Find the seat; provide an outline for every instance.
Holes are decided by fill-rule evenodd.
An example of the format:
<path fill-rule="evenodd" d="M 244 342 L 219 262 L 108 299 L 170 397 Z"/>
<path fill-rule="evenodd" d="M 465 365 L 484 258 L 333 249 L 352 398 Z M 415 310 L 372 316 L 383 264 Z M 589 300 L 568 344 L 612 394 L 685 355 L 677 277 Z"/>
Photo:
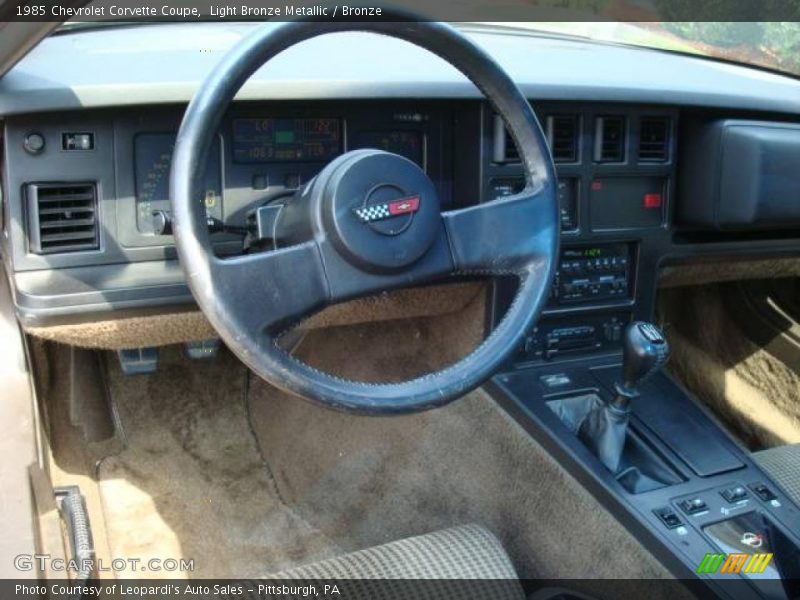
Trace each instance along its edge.
<path fill-rule="evenodd" d="M 345 598 L 377 598 L 395 600 L 408 598 L 446 600 L 483 599 L 524 600 L 523 591 L 509 557 L 496 537 L 480 525 L 470 524 L 401 540 L 343 555 L 335 558 L 275 573 L 266 578 L 275 584 L 289 586 L 288 594 L 281 593 L 281 598 L 299 598 L 303 595 L 300 589 L 292 596 L 292 580 L 302 580 L 306 583 L 318 582 L 318 587 L 326 583 L 336 583 Z"/>
<path fill-rule="evenodd" d="M 784 491 L 796 504 L 800 505 L 800 444 L 788 444 L 753 453 L 753 458 L 757 463 Z"/>

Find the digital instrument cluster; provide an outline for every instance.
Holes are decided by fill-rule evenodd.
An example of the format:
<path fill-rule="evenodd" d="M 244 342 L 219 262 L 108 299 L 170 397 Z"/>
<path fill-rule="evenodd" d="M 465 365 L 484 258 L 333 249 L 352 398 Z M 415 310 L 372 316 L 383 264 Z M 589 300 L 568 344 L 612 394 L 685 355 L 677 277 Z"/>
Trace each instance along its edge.
<path fill-rule="evenodd" d="M 235 118 L 232 124 L 232 145 L 234 161 L 238 163 L 328 161 L 342 153 L 342 125 L 340 119 L 330 118 Z"/>
<path fill-rule="evenodd" d="M 249 207 L 239 205 L 247 201 L 241 190 L 247 189 L 254 202 L 302 186 L 329 162 L 348 150 L 370 148 L 385 150 L 408 158 L 435 178 L 436 174 L 430 171 L 428 123 L 420 124 L 394 123 L 391 115 L 371 115 L 363 117 L 338 117 L 315 114 L 278 116 L 267 114 L 234 115 L 223 127 L 209 157 L 201 201 L 205 204 L 208 216 L 224 222 L 226 215 Z M 154 223 L 154 213 L 170 213 L 169 176 L 176 134 L 170 130 L 150 132 L 136 132 L 133 139 L 136 217 L 137 232 L 146 236 L 160 235 L 161 231 Z M 226 198 L 226 188 L 236 189 L 238 193 Z"/>

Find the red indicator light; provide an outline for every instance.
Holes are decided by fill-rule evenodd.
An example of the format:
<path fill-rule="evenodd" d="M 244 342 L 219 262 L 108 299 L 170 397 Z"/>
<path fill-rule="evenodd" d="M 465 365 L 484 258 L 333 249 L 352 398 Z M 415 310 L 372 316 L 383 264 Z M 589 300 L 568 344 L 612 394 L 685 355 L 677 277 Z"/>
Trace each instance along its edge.
<path fill-rule="evenodd" d="M 659 193 L 649 193 L 644 195 L 643 202 L 644 208 L 660 208 L 662 204 L 662 195 Z"/>
<path fill-rule="evenodd" d="M 591 184 L 591 189 L 594 191 L 599 191 L 603 189 L 603 183 L 600 181 L 593 181 Z"/>

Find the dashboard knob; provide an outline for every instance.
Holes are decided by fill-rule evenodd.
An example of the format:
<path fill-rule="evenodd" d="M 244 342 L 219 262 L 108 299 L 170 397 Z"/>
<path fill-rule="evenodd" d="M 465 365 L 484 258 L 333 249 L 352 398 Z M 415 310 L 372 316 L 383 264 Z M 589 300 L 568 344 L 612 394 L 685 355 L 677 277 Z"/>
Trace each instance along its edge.
<path fill-rule="evenodd" d="M 167 211 L 161 210 L 157 210 L 152 213 L 153 219 L 153 231 L 155 235 L 172 235 L 172 230 L 171 216 Z"/>
<path fill-rule="evenodd" d="M 45 149 L 45 139 L 41 133 L 33 132 L 26 135 L 23 141 L 23 146 L 26 152 L 33 155 L 38 155 Z"/>

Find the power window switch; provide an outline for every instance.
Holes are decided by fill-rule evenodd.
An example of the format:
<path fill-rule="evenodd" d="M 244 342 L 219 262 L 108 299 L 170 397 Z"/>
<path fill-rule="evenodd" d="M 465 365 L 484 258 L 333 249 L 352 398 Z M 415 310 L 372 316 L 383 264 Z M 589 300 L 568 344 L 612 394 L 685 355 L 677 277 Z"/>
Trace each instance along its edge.
<path fill-rule="evenodd" d="M 669 529 L 675 529 L 683 524 L 681 520 L 671 507 L 662 507 L 653 511 L 654 513 L 665 526 Z"/>
<path fill-rule="evenodd" d="M 729 503 L 735 503 L 741 501 L 747 497 L 747 493 L 746 489 L 742 486 L 736 486 L 721 491 L 720 493 L 725 500 Z"/>

